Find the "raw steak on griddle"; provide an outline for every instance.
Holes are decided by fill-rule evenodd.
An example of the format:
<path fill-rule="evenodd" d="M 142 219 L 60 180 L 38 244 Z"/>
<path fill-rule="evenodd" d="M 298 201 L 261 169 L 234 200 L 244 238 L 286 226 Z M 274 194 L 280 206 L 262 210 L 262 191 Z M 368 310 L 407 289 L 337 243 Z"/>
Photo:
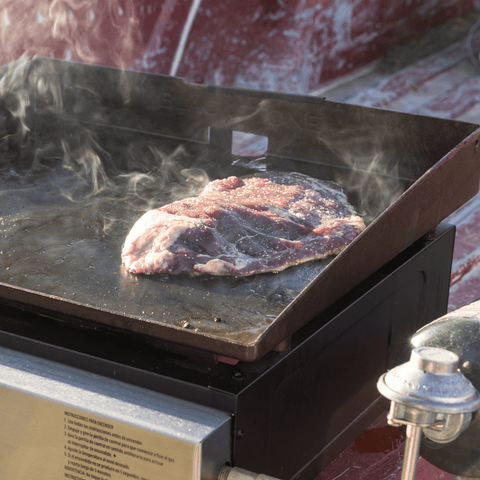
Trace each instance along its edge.
<path fill-rule="evenodd" d="M 227 276 L 243 276 L 266 272 L 278 272 L 297 264 L 339 253 L 365 228 L 363 220 L 357 215 L 344 194 L 336 184 L 318 180 L 299 173 L 276 173 L 267 172 L 248 177 L 231 177 L 210 182 L 199 197 L 187 198 L 147 212 L 136 222 L 127 237 L 123 247 L 122 260 L 128 270 L 133 273 L 152 274 L 156 273 L 177 274 L 184 272 Z"/>

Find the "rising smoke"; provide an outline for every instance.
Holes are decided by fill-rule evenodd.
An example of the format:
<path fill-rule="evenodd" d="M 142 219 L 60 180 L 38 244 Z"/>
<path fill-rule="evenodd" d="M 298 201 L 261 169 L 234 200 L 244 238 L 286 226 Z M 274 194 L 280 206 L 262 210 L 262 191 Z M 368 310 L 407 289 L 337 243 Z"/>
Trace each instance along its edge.
<path fill-rule="evenodd" d="M 139 55 L 141 44 L 141 33 L 138 16 L 133 0 L 0 0 L 0 63 L 5 64 L 24 57 L 39 56 L 119 67 L 129 67 Z"/>
<path fill-rule="evenodd" d="M 131 85 L 121 72 L 100 78 L 98 82 L 84 81 L 82 69 L 69 71 L 68 66 L 35 58 L 41 57 L 124 68 L 132 67 L 142 48 L 140 21 L 133 0 L 0 0 L 0 62 L 4 65 L 0 72 L 0 115 L 3 120 L 0 168 L 13 169 L 31 178 L 46 175 L 51 177 L 59 194 L 73 202 L 98 202 L 105 198 L 123 202 L 130 208 L 141 211 L 190 195 L 199 194 L 208 180 L 208 176 L 197 168 L 191 153 L 178 145 L 164 149 L 158 140 L 141 132 L 117 131 L 113 128 L 109 102 L 114 97 L 116 108 L 129 107 Z"/>

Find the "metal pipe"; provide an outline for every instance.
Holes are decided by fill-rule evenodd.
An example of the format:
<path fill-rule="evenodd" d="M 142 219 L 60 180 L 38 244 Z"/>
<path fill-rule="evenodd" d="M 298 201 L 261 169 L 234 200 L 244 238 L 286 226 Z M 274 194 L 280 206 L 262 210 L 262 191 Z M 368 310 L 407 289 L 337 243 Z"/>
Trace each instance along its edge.
<path fill-rule="evenodd" d="M 219 473 L 217 480 L 281 480 L 277 478 L 263 474 L 259 474 L 246 470 L 236 467 L 224 466 Z"/>
<path fill-rule="evenodd" d="M 171 66 L 169 75 L 174 76 L 176 75 L 184 52 L 189 34 L 198 10 L 202 0 L 193 0 L 193 1 L 183 28 L 181 35 L 174 57 L 173 61 Z"/>
<path fill-rule="evenodd" d="M 407 424 L 405 449 L 402 469 L 401 480 L 414 480 L 419 456 L 420 445 L 422 434 L 422 428 L 419 426 Z"/>

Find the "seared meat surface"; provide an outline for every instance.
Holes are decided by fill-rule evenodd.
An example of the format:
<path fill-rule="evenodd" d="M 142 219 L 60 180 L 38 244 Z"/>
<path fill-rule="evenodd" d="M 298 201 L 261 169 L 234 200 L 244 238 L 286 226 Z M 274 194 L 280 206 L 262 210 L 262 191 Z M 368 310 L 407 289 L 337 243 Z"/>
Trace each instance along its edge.
<path fill-rule="evenodd" d="M 176 274 L 187 272 L 194 275 L 203 274 L 226 276 L 243 276 L 266 272 L 278 272 L 297 264 L 339 253 L 359 235 L 365 227 L 364 223 L 347 201 L 346 196 L 336 184 L 315 179 L 302 174 L 267 172 L 248 177 L 231 177 L 210 182 L 199 197 L 187 198 L 147 212 L 137 221 L 126 238 L 122 253 L 122 260 L 128 270 L 133 273 L 153 274 L 157 273 Z"/>

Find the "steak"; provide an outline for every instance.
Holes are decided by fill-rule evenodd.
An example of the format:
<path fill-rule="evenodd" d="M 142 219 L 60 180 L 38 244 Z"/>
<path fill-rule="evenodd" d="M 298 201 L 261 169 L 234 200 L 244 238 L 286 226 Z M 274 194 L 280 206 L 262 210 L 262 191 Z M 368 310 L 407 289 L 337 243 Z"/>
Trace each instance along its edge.
<path fill-rule="evenodd" d="M 187 198 L 147 212 L 136 222 L 126 238 L 122 253 L 122 261 L 130 272 L 138 274 L 151 274 L 160 273 L 176 275 L 185 272 L 195 275 L 204 274 L 227 276 L 244 276 L 266 272 L 278 272 L 297 264 L 339 253 L 355 239 L 365 228 L 363 220 L 357 215 L 338 185 L 331 182 L 322 181 L 297 173 L 279 173 L 265 172 L 246 177 L 231 177 L 210 182 L 198 197 Z"/>

